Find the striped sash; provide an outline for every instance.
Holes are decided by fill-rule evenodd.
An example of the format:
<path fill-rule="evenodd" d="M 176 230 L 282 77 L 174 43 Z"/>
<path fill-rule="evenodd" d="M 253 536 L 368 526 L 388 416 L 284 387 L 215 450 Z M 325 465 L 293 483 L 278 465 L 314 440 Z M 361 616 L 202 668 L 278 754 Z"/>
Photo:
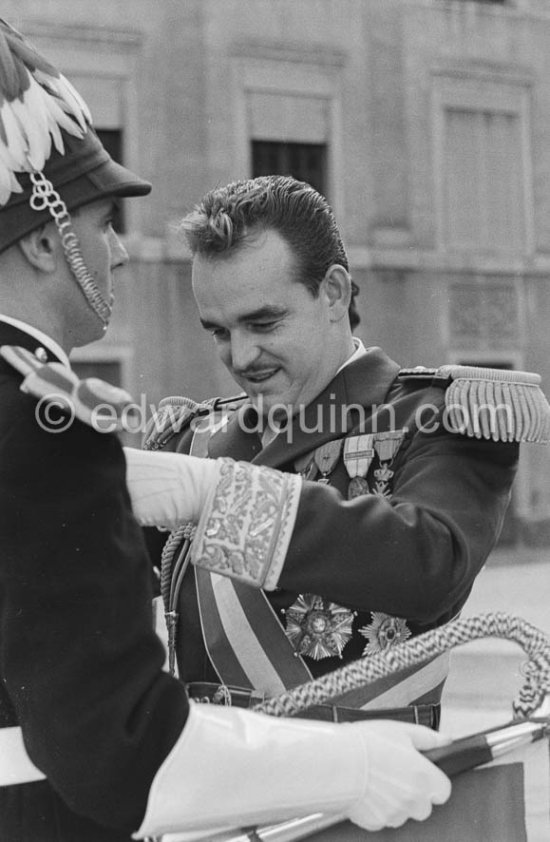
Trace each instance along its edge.
<path fill-rule="evenodd" d="M 312 676 L 303 659 L 297 656 L 264 592 L 222 576 L 196 568 L 195 573 L 203 637 L 208 654 L 222 682 L 227 685 L 255 690 L 274 695 L 311 680 Z"/>
<path fill-rule="evenodd" d="M 436 704 L 440 701 L 443 686 L 449 672 L 450 654 L 446 652 L 437 656 L 423 665 L 410 667 L 399 672 L 379 679 L 372 683 L 339 696 L 330 702 L 334 704 L 366 710 L 390 709 L 416 704 Z"/>

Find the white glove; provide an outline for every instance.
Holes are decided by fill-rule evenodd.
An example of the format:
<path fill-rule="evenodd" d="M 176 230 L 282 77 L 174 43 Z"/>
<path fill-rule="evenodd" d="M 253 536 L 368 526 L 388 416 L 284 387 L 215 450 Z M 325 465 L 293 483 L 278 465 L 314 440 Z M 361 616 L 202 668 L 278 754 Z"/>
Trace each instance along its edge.
<path fill-rule="evenodd" d="M 181 736 L 155 777 L 150 791 L 145 818 L 134 839 L 186 830 L 216 830 L 282 821 L 320 812 L 347 817 L 366 830 L 399 826 L 410 817 L 422 819 L 430 815 L 432 804 L 443 803 L 449 796 L 451 787 L 448 779 L 440 770 L 419 754 L 417 747 L 430 748 L 446 744 L 449 740 L 422 726 L 386 721 L 345 724 L 333 724 L 296 719 L 277 719 L 241 709 L 191 703 L 191 711 Z"/>
<path fill-rule="evenodd" d="M 218 482 L 220 469 L 218 460 L 209 460 L 177 453 L 165 453 L 146 451 L 125 447 L 124 451 L 127 464 L 127 482 L 134 514 L 139 523 L 144 526 L 158 526 L 174 529 L 186 521 L 197 522 L 211 490 Z"/>
<path fill-rule="evenodd" d="M 299 505 L 301 481 L 299 476 L 225 458 L 205 459 L 177 453 L 161 453 L 125 448 L 127 467 L 127 482 L 134 514 L 140 524 L 175 529 L 189 521 L 198 525 L 190 561 L 210 571 L 238 579 L 254 587 L 275 588 L 284 564 Z"/>
<path fill-rule="evenodd" d="M 422 821 L 430 815 L 433 804 L 442 804 L 448 799 L 451 789 L 450 780 L 419 752 L 449 743 L 448 739 L 425 727 L 406 723 L 381 720 L 367 724 L 358 723 L 357 736 L 362 740 L 368 763 L 368 775 L 363 797 L 356 802 L 347 813 L 349 819 L 363 828 L 373 831 L 387 827 L 398 827 L 410 818 Z"/>

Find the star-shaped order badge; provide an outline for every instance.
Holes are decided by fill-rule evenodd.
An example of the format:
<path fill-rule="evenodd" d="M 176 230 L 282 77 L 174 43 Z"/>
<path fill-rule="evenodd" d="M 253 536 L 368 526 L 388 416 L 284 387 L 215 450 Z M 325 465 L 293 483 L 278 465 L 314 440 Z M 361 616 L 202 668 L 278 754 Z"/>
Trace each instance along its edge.
<path fill-rule="evenodd" d="M 299 596 L 295 603 L 286 611 L 286 634 L 298 654 L 310 657 L 316 660 L 335 656 L 342 657 L 342 651 L 352 634 L 352 624 L 354 616 L 354 612 L 316 595 L 305 594 Z"/>
<path fill-rule="evenodd" d="M 382 612 L 372 612 L 372 623 L 359 629 L 360 634 L 364 636 L 368 641 L 363 651 L 363 656 L 373 655 L 385 651 L 395 645 L 403 642 L 411 636 L 411 632 L 408 627 L 404 619 L 391 616 Z"/>

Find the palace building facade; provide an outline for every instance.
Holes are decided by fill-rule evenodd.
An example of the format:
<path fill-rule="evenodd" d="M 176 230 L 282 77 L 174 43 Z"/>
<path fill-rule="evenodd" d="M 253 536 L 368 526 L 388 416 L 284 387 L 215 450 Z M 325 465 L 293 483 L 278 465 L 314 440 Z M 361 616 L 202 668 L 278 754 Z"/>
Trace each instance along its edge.
<path fill-rule="evenodd" d="M 129 388 L 146 413 L 165 394 L 185 394 L 197 399 L 236 391 L 198 321 L 190 285 L 190 262 L 176 225 L 208 188 L 237 179 L 272 172 L 291 173 L 312 183 L 327 195 L 336 213 L 350 257 L 353 276 L 360 288 L 358 334 L 367 345 L 380 345 L 403 366 L 438 366 L 448 362 L 539 371 L 544 391 L 550 396 L 550 4 L 544 0 L 157 0 L 4 0 L 1 13 L 72 79 L 90 105 L 96 126 L 113 155 L 154 183 L 152 198 L 122 206 L 119 226 L 132 258 L 118 286 L 115 319 L 105 341 L 74 353 L 75 367 Z M 526 446 L 503 540 L 520 545 L 550 543 L 550 448 Z"/>

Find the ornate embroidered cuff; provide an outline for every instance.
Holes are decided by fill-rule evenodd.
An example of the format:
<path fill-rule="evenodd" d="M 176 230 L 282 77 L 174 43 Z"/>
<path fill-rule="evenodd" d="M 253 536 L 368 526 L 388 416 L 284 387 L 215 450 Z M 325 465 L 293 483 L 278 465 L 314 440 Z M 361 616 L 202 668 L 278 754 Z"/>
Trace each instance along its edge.
<path fill-rule="evenodd" d="M 220 463 L 220 477 L 210 495 L 198 525 L 191 552 L 191 561 L 204 569 L 234 578 L 258 588 L 274 590 L 277 586 L 294 526 L 301 490 L 301 477 L 269 468 L 223 459 Z"/>

